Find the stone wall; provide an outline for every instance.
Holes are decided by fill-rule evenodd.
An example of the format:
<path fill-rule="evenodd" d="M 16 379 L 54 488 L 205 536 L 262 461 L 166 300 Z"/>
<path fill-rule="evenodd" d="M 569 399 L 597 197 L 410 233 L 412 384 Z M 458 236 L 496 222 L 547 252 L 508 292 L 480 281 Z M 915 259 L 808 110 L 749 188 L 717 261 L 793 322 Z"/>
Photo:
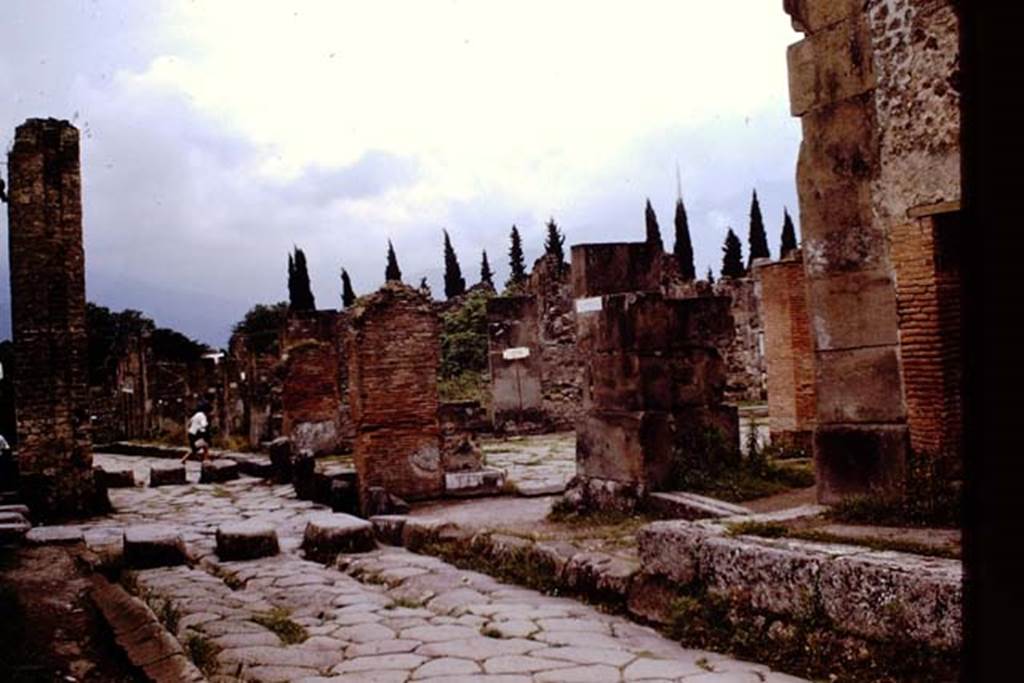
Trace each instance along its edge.
<path fill-rule="evenodd" d="M 807 308 L 806 285 L 802 260 L 797 250 L 794 255 L 783 260 L 757 266 L 757 276 L 762 286 L 762 309 L 764 328 L 765 361 L 767 373 L 769 423 L 772 442 L 779 445 L 811 451 L 816 409 L 814 366 L 814 353 Z"/>
<path fill-rule="evenodd" d="M 536 297 L 524 295 L 491 298 L 487 303 L 488 331 L 488 351 L 491 395 L 490 414 L 494 429 L 500 432 L 543 430 L 545 424 L 542 387 L 543 368 L 540 347 L 537 302 Z M 507 359 L 506 352 L 516 357 Z M 517 352 L 509 349 L 526 349 Z"/>
<path fill-rule="evenodd" d="M 69 122 L 50 119 L 30 119 L 17 128 L 13 147 L 8 156 L 10 281 L 13 337 L 16 359 L 14 376 L 21 496 L 37 518 L 43 519 L 88 514 L 101 505 L 93 476 L 88 403 L 87 342 L 85 323 L 85 289 L 78 131 Z"/>
<path fill-rule="evenodd" d="M 410 500 L 440 496 L 444 489 L 444 475 L 440 452 L 441 439 L 438 418 L 437 371 L 439 361 L 439 321 L 429 298 L 422 293 L 398 282 L 389 282 L 374 294 L 361 298 L 351 312 L 348 347 L 349 397 L 355 432 L 355 462 L 358 473 L 361 503 L 365 506 L 369 487 L 382 487 L 392 494 Z"/>
<path fill-rule="evenodd" d="M 332 310 L 317 311 L 294 311 L 289 313 L 282 339 L 282 391 L 281 396 L 283 433 L 290 438 L 296 451 L 309 450 L 316 455 L 335 453 L 350 449 L 352 432 L 348 409 L 343 403 L 342 395 L 347 393 L 347 358 L 344 354 L 344 329 L 347 325 L 347 316 Z"/>
<path fill-rule="evenodd" d="M 714 295 L 728 297 L 731 302 L 730 310 L 734 323 L 734 337 L 728 348 L 723 350 L 727 369 L 726 399 L 731 402 L 760 402 L 766 399 L 767 387 L 762 319 L 762 286 L 755 274 L 744 278 L 722 278 L 715 282 L 712 288 Z"/>
<path fill-rule="evenodd" d="M 900 226 L 923 219 L 922 212 L 951 212 L 960 207 L 958 29 L 952 1 L 874 0 L 864 3 L 817 0 L 787 0 L 786 9 L 805 38 L 788 49 L 791 113 L 802 118 L 803 138 L 797 172 L 811 327 L 814 335 L 818 406 L 814 441 L 821 502 L 832 502 L 844 496 L 874 491 L 905 492 L 907 458 L 910 441 L 909 417 L 908 397 L 922 393 L 910 383 L 926 382 L 929 372 L 903 372 L 904 356 L 915 348 L 902 348 L 900 326 L 911 320 L 899 314 L 896 282 L 901 269 L 889 247 L 890 239 L 902 240 Z M 915 361 L 943 365 L 939 355 L 929 362 L 919 355 Z"/>
<path fill-rule="evenodd" d="M 584 414 L 577 429 L 577 483 L 570 497 L 583 499 L 583 504 L 600 507 L 627 504 L 649 490 L 663 490 L 670 485 L 673 472 L 673 447 L 678 440 L 713 427 L 738 449 L 738 427 L 736 409 L 723 405 L 726 370 L 721 350 L 730 345 L 734 332 L 728 297 L 667 298 L 659 291 L 629 291 L 658 282 L 660 261 L 644 243 L 608 245 L 575 245 L 572 249 L 574 267 L 581 263 L 580 276 L 574 276 L 578 349 L 584 368 L 583 399 Z M 585 501 L 596 482 L 612 491 L 611 501 Z M 647 267 L 643 269 L 629 265 L 635 258 Z M 604 268 L 587 268 L 587 264 L 604 263 Z"/>

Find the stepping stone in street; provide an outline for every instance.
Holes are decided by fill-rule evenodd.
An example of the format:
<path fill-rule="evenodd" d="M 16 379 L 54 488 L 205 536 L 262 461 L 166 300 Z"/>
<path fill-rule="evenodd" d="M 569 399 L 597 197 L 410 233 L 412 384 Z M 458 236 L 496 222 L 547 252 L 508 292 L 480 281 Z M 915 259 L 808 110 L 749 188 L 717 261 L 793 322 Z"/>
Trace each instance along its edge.
<path fill-rule="evenodd" d="M 164 463 L 154 464 L 150 469 L 150 486 L 155 487 L 167 485 L 183 485 L 187 483 L 185 465 L 180 463 Z"/>
<path fill-rule="evenodd" d="M 110 468 L 96 467 L 96 472 L 101 482 L 108 488 L 127 488 L 136 486 L 134 471 L 130 468 Z"/>
<path fill-rule="evenodd" d="M 239 477 L 238 465 L 235 461 L 228 459 L 221 458 L 202 463 L 199 483 L 219 483 L 233 480 Z"/>
<path fill-rule="evenodd" d="M 176 528 L 168 525 L 141 525 L 125 528 L 124 533 L 124 562 L 126 566 L 137 569 L 141 569 L 185 564 L 189 559 L 181 536 Z"/>
<path fill-rule="evenodd" d="M 71 544 L 83 541 L 84 536 L 82 528 L 77 526 L 61 526 L 44 526 L 34 528 L 27 532 L 25 538 L 26 542 L 30 545 Z"/>
<path fill-rule="evenodd" d="M 402 546 L 402 532 L 404 528 L 406 520 L 406 516 L 402 515 L 376 515 L 369 519 L 374 528 L 376 537 L 382 542 L 395 546 Z"/>
<path fill-rule="evenodd" d="M 0 524 L 23 523 L 28 523 L 28 521 L 22 513 L 18 512 L 0 512 Z"/>
<path fill-rule="evenodd" d="M 308 559 L 325 563 L 333 561 L 338 554 L 364 552 L 372 550 L 376 547 L 373 525 L 368 521 L 345 513 L 319 513 L 309 517 L 305 531 L 302 547 Z"/>
<path fill-rule="evenodd" d="M 27 519 L 30 513 L 29 508 L 23 504 L 9 504 L 7 505 L 0 505 L 0 513 L 13 512 L 19 513 Z"/>
<path fill-rule="evenodd" d="M 275 555 L 279 552 L 279 545 L 275 528 L 271 524 L 255 520 L 241 521 L 222 525 L 216 530 L 217 556 L 223 561 L 239 560 L 246 560 Z"/>

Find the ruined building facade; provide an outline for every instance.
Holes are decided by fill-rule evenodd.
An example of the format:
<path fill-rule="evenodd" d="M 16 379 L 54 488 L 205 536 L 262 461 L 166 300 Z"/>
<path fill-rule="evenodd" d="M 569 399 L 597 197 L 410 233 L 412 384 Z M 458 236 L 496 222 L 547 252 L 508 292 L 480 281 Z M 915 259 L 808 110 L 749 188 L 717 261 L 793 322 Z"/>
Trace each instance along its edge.
<path fill-rule="evenodd" d="M 804 38 L 788 49 L 791 110 L 802 121 L 803 137 L 797 171 L 809 316 L 814 344 L 817 402 L 814 444 L 820 498 L 824 503 L 871 490 L 905 492 L 912 461 L 938 468 L 955 478 L 961 458 L 961 305 L 957 243 L 960 233 L 960 151 L 958 17 L 950 0 L 873 0 L 866 2 L 823 0 L 786 0 L 785 9 Z"/>
<path fill-rule="evenodd" d="M 78 130 L 68 122 L 51 119 L 30 119 L 17 128 L 13 147 L 8 156 L 9 200 L 9 239 L 12 327 L 16 361 L 14 378 L 21 494 L 38 519 L 88 514 L 104 504 L 93 475 L 88 396 L 85 282 Z"/>

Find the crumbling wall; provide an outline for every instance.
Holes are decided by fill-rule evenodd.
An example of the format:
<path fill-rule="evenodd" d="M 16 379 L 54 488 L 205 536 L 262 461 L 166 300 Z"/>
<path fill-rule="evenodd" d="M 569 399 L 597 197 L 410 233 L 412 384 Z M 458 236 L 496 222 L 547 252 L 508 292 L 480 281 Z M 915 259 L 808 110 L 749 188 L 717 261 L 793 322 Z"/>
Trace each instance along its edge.
<path fill-rule="evenodd" d="M 347 372 L 340 366 L 346 364 L 341 353 L 344 348 L 341 339 L 345 325 L 345 316 L 331 310 L 319 311 L 294 311 L 289 313 L 282 340 L 282 431 L 290 438 L 296 451 L 309 450 L 318 455 L 338 452 L 350 448 L 351 444 L 347 439 L 350 423 L 347 410 L 343 410 L 342 383 L 347 384 Z"/>
<path fill-rule="evenodd" d="M 647 491 L 664 489 L 672 483 L 675 445 L 690 436 L 695 439 L 709 429 L 718 430 L 726 444 L 738 448 L 737 409 L 723 404 L 726 369 L 721 349 L 729 347 L 734 331 L 728 297 L 666 298 L 659 290 L 660 260 L 648 244 L 624 244 L 576 245 L 572 247 L 578 348 L 584 369 L 583 402 L 584 413 L 577 430 L 577 477 L 569 498 L 600 507 L 630 505 Z M 607 500 L 589 500 L 595 487 L 612 493 Z"/>
<path fill-rule="evenodd" d="M 765 401 L 767 392 L 762 319 L 762 286 L 757 276 L 753 274 L 742 278 L 721 278 L 713 284 L 714 295 L 729 297 L 731 314 L 734 322 L 734 337 L 728 348 L 723 349 L 727 370 L 726 399 L 731 402 L 756 402 Z"/>
<path fill-rule="evenodd" d="M 536 297 L 524 295 L 491 298 L 487 303 L 490 383 L 491 391 L 490 409 L 491 421 L 497 431 L 524 429 L 543 429 L 545 422 L 542 385 L 543 371 Z"/>
<path fill-rule="evenodd" d="M 762 285 L 762 301 L 769 421 L 772 443 L 811 452 L 816 410 L 816 399 L 814 379 L 814 352 L 807 309 L 806 284 L 802 260 L 798 250 L 785 259 L 757 266 L 757 275 Z"/>
<path fill-rule="evenodd" d="M 436 312 L 426 295 L 399 282 L 389 282 L 376 292 L 360 299 L 357 306 L 351 309 L 348 347 L 349 396 L 355 431 L 355 462 L 358 474 L 361 505 L 366 506 L 369 487 L 383 487 L 388 493 L 410 500 L 440 496 L 444 489 L 444 474 L 440 451 L 441 440 L 438 416 L 437 371 L 439 360 L 439 323 Z"/>
<path fill-rule="evenodd" d="M 571 280 L 571 269 L 568 264 L 558 263 L 554 256 L 546 255 L 536 261 L 527 284 L 527 289 L 538 301 L 538 338 L 541 360 L 541 381 L 542 405 L 549 427 L 555 430 L 572 430 L 582 414 L 582 366 L 576 346 L 576 329 Z"/>
<path fill-rule="evenodd" d="M 14 374 L 21 494 L 35 516 L 43 519 L 92 513 L 102 504 L 93 475 L 88 403 L 87 342 L 85 323 L 85 291 L 78 131 L 69 122 L 52 119 L 30 119 L 16 129 L 14 145 L 8 156 L 9 202 L 9 240 L 12 329 L 16 360 Z"/>
<path fill-rule="evenodd" d="M 930 373 L 904 370 L 905 361 L 943 364 L 939 356 L 928 362 L 900 340 L 924 333 L 913 327 L 908 313 L 914 276 L 906 275 L 905 304 L 897 303 L 897 278 L 912 271 L 898 262 L 908 249 L 902 233 L 914 233 L 913 223 L 930 215 L 959 209 L 959 111 L 958 26 L 953 1 L 873 0 L 867 3 L 789 0 L 785 8 L 806 38 L 788 48 L 791 112 L 802 119 L 803 138 L 797 172 L 811 327 L 814 335 L 818 406 L 814 442 L 820 501 L 827 502 L 870 491 L 905 492 L 910 429 L 907 422 L 923 423 L 907 413 Z"/>

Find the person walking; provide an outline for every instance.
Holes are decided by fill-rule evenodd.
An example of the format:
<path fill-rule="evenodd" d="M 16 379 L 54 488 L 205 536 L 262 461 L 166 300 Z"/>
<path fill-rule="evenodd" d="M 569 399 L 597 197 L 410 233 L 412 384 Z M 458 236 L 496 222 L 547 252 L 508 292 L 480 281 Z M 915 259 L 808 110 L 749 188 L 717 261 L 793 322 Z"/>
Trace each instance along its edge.
<path fill-rule="evenodd" d="M 180 460 L 183 464 L 193 455 L 201 456 L 201 461 L 206 462 L 209 457 L 209 406 L 205 401 L 201 401 L 198 405 L 195 412 L 188 420 L 187 429 L 190 451 Z"/>

